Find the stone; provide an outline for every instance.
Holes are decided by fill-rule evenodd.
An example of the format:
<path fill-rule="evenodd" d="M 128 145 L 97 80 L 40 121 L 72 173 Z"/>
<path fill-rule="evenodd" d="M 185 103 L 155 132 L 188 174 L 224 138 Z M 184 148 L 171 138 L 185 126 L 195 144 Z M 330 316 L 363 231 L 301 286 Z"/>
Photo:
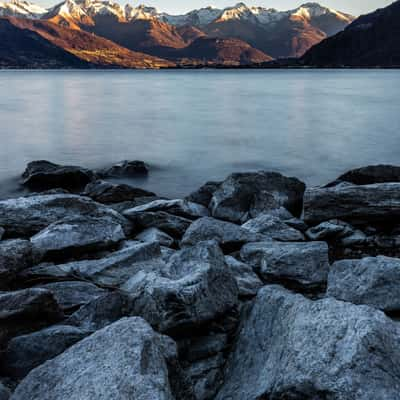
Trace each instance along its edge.
<path fill-rule="evenodd" d="M 259 241 L 267 238 L 262 235 L 245 229 L 233 223 L 219 220 L 209 217 L 204 217 L 193 222 L 186 231 L 181 242 L 181 246 L 192 246 L 202 241 L 215 240 L 221 247 L 224 251 L 229 252 L 240 250 L 243 244 L 250 242 Z"/>
<path fill-rule="evenodd" d="M 105 168 L 97 173 L 102 177 L 128 177 L 147 176 L 149 172 L 148 166 L 142 161 L 135 160 L 133 161 L 124 160 L 108 168 Z"/>
<path fill-rule="evenodd" d="M 314 301 L 288 291 L 278 286 L 266 286 L 259 291 L 253 307 L 245 318 L 235 346 L 228 360 L 225 372 L 225 381 L 215 400 L 301 399 L 330 400 L 361 400 L 394 399 L 399 398 L 400 382 L 400 345 L 399 326 L 388 318 L 381 312 L 366 306 L 357 306 L 330 298 Z"/>
<path fill-rule="evenodd" d="M 180 199 L 176 199 L 174 200 L 156 200 L 152 202 L 124 211 L 124 215 L 128 218 L 138 213 L 149 212 L 153 212 L 164 211 L 170 214 L 177 215 L 185 218 L 192 219 L 209 216 L 209 212 L 207 208 L 199 204 Z"/>
<path fill-rule="evenodd" d="M 34 161 L 28 164 L 22 176 L 23 179 L 22 184 L 34 190 L 46 190 L 55 188 L 72 189 L 78 189 L 83 187 L 88 183 L 95 179 L 95 174 L 88 169 L 77 166 L 66 166 L 60 165 L 47 161 L 42 160 L 40 161 Z"/>
<path fill-rule="evenodd" d="M 175 241 L 174 240 L 171 236 L 157 228 L 148 228 L 143 231 L 139 234 L 135 236 L 135 239 L 144 242 L 156 242 L 160 244 L 160 246 L 164 246 L 169 247 L 173 245 Z"/>
<path fill-rule="evenodd" d="M 148 400 L 152 399 L 163 400 L 189 400 L 193 399 L 189 389 L 184 386 L 179 379 L 179 364 L 177 358 L 176 346 L 172 339 L 154 332 L 151 328 L 143 319 L 134 317 L 122 319 L 82 340 L 71 347 L 58 356 L 35 369 L 19 384 L 11 398 L 13 400 L 91 400 L 95 399 L 100 400 L 118 399 L 122 400 L 139 399 Z"/>
<path fill-rule="evenodd" d="M 297 241 L 304 241 L 305 239 L 304 235 L 299 231 L 291 227 L 284 222 L 279 218 L 270 214 L 264 213 L 253 219 L 248 220 L 242 227 L 252 232 L 261 234 L 273 240 L 281 241 L 286 242 Z"/>
<path fill-rule="evenodd" d="M 32 237 L 31 240 L 34 258 L 38 262 L 44 259 L 58 259 L 75 257 L 88 252 L 103 250 L 114 247 L 121 241 L 126 238 L 122 227 L 118 222 L 112 221 L 106 218 L 85 217 L 73 217 L 65 218 L 52 224 Z"/>
<path fill-rule="evenodd" d="M 9 290 L 11 284 L 16 278 L 19 272 L 30 267 L 32 264 L 32 249 L 29 241 L 17 239 L 15 240 L 6 240 L 0 242 L 0 290 Z"/>
<path fill-rule="evenodd" d="M 317 288 L 325 286 L 327 281 L 329 269 L 328 246 L 325 242 L 295 242 L 291 243 L 279 242 L 261 242 L 245 244 L 242 249 L 240 254 L 243 261 L 251 265 L 266 282 L 279 282 L 291 286 L 302 288 Z"/>
<path fill-rule="evenodd" d="M 331 220 L 323 222 L 316 226 L 311 228 L 306 231 L 306 236 L 311 240 L 317 241 L 324 240 L 328 240 L 332 239 L 341 238 L 352 235 L 355 231 L 353 227 L 349 224 L 345 222 L 338 220 Z"/>
<path fill-rule="evenodd" d="M 134 315 L 142 316 L 157 330 L 171 334 L 175 332 L 181 333 L 196 328 L 221 317 L 238 305 L 238 291 L 235 279 L 230 271 L 226 266 L 223 253 L 215 242 L 202 242 L 192 247 L 186 248 L 175 253 L 170 259 L 166 267 L 157 272 L 149 273 L 142 271 L 125 283 L 121 288 L 132 298 Z"/>
<path fill-rule="evenodd" d="M 218 188 L 222 182 L 208 181 L 210 182 L 207 182 L 197 190 L 193 192 L 188 196 L 186 198 L 188 201 L 200 204 L 206 207 L 208 207 L 214 193 Z"/>
<path fill-rule="evenodd" d="M 235 278 L 238 288 L 238 293 L 240 298 L 250 298 L 256 296 L 258 291 L 264 284 L 250 266 L 238 260 L 231 256 L 225 256 L 225 261 L 227 265 L 230 269 L 232 273 Z"/>
<path fill-rule="evenodd" d="M 333 219 L 338 219 L 357 224 L 364 224 L 368 225 L 372 222 L 385 222 L 392 223 L 400 218 L 400 183 L 381 183 L 359 186 L 350 184 L 342 185 L 326 188 L 310 188 L 305 192 L 304 201 L 304 220 L 311 225 L 315 225 L 321 222 Z"/>
<path fill-rule="evenodd" d="M 105 204 L 109 204 L 118 203 L 135 200 L 135 198 L 140 197 L 151 197 L 156 195 L 152 192 L 151 192 L 125 184 L 118 184 L 109 182 L 102 180 L 97 180 L 97 181 L 89 183 L 85 188 L 83 195 L 92 198 L 94 201 Z"/>
<path fill-rule="evenodd" d="M 131 226 L 128 220 L 114 210 L 110 208 L 95 202 L 88 198 L 70 194 L 57 194 L 53 195 L 38 195 L 0 201 L 0 224 L 6 231 L 9 236 L 18 236 L 29 237 L 48 227 L 51 224 L 67 217 L 83 217 L 104 218 L 114 223 L 121 224 L 125 232 L 129 233 Z"/>
<path fill-rule="evenodd" d="M 0 363 L 1 369 L 7 376 L 22 378 L 28 374 L 33 369 L 60 354 L 68 348 L 88 335 L 89 333 L 78 328 L 70 326 L 58 325 L 25 335 L 15 337 L 9 341 Z"/>
<path fill-rule="evenodd" d="M 381 256 L 376 257 L 369 257 L 358 260 L 343 260 L 335 262 L 331 267 L 328 278 L 327 295 L 338 299 L 356 304 L 365 304 L 389 313 L 400 311 L 400 259 Z"/>
<path fill-rule="evenodd" d="M 233 222 L 244 222 L 250 218 L 255 217 L 261 213 L 284 206 L 295 216 L 299 216 L 302 210 L 303 198 L 305 187 L 304 183 L 295 178 L 288 178 L 278 173 L 261 171 L 254 173 L 236 173 L 229 176 L 219 187 L 214 193 L 209 206 L 213 217 L 227 220 Z"/>
<path fill-rule="evenodd" d="M 391 165 L 373 165 L 364 167 L 351 170 L 340 176 L 336 181 L 343 181 L 351 183 L 358 185 L 366 185 L 378 183 L 400 182 L 400 167 Z"/>
<path fill-rule="evenodd" d="M 61 281 L 38 285 L 37 287 L 51 291 L 59 306 L 64 312 L 69 312 L 77 310 L 80 307 L 105 294 L 106 294 L 106 290 L 100 288 L 90 282 L 72 281 Z"/>

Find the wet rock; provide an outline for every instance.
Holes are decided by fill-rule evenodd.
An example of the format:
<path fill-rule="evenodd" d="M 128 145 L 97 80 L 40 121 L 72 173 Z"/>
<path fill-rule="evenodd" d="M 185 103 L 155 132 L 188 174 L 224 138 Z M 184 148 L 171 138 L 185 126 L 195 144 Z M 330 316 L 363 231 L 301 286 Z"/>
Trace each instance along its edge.
<path fill-rule="evenodd" d="M 391 165 L 373 165 L 351 170 L 340 176 L 336 181 L 343 181 L 352 183 L 358 185 L 366 185 L 378 183 L 400 182 L 400 167 Z"/>
<path fill-rule="evenodd" d="M 230 256 L 226 256 L 225 261 L 232 273 L 235 278 L 238 288 L 239 298 L 250 298 L 255 296 L 260 288 L 264 285 L 257 275 L 250 266 Z"/>
<path fill-rule="evenodd" d="M 225 381 L 216 398 L 217 400 L 296 399 L 368 400 L 383 399 L 397 399 L 400 388 L 400 346 L 399 326 L 377 310 L 364 306 L 357 306 L 330 298 L 317 301 L 312 301 L 277 286 L 267 286 L 259 291 L 253 307 L 244 321 L 235 348 L 230 357 L 225 372 Z"/>
<path fill-rule="evenodd" d="M 164 246 L 169 247 L 174 244 L 174 240 L 171 236 L 157 228 L 148 228 L 141 232 L 140 234 L 136 235 L 135 239 L 144 242 L 156 242 L 160 244 L 160 246 Z"/>
<path fill-rule="evenodd" d="M 323 222 L 316 226 L 311 228 L 306 231 L 306 236 L 311 240 L 317 241 L 322 240 L 327 240 L 336 238 L 340 238 L 352 235 L 354 232 L 354 228 L 349 224 L 345 222 L 338 220 L 332 220 Z"/>
<path fill-rule="evenodd" d="M 34 190 L 44 190 L 56 188 L 73 189 L 78 189 L 83 187 L 87 184 L 95 179 L 95 174 L 88 169 L 77 166 L 64 166 L 45 161 L 34 161 L 28 164 L 22 176 L 24 185 Z"/>
<path fill-rule="evenodd" d="M 267 282 L 279 282 L 289 286 L 304 288 L 317 288 L 322 287 L 326 284 L 329 268 L 328 247 L 325 242 L 286 243 L 282 242 L 261 242 L 259 243 L 250 243 L 244 246 L 241 251 L 241 258 L 255 269 L 262 278 Z"/>
<path fill-rule="evenodd" d="M 1 362 L 1 370 L 5 375 L 20 378 L 24 377 L 33 369 L 42 364 L 46 361 L 55 357 L 74 344 L 88 335 L 88 333 L 78 328 L 70 326 L 59 325 L 51 327 L 29 334 L 16 337 L 10 340 L 4 353 Z"/>
<path fill-rule="evenodd" d="M 211 182 L 207 182 L 197 190 L 192 193 L 188 196 L 187 195 L 186 200 L 208 207 L 214 193 L 218 188 L 222 182 L 218 182 L 210 181 Z"/>
<path fill-rule="evenodd" d="M 264 236 L 274 240 L 287 242 L 294 241 L 304 241 L 305 239 L 304 235 L 299 231 L 291 227 L 284 222 L 279 218 L 269 214 L 260 214 L 259 216 L 253 219 L 248 220 L 242 227 L 252 232 L 258 233 L 264 235 Z"/>
<path fill-rule="evenodd" d="M 138 229 L 143 230 L 149 228 L 157 228 L 167 233 L 175 238 L 180 238 L 184 233 L 192 222 L 192 220 L 182 217 L 174 215 L 168 213 L 163 211 L 151 212 L 136 212 L 132 213 L 129 209 L 123 213 L 134 225 Z"/>
<path fill-rule="evenodd" d="M 303 198 L 305 187 L 304 183 L 295 178 L 288 178 L 278 173 L 261 171 L 256 173 L 236 173 L 229 176 L 219 187 L 214 193 L 210 205 L 212 216 L 234 222 L 244 222 L 250 218 L 255 217 L 261 213 L 284 206 L 295 216 L 299 216 L 302 210 Z"/>
<path fill-rule="evenodd" d="M 148 166 L 142 161 L 136 161 L 138 160 L 132 161 L 124 160 L 108 168 L 101 170 L 98 174 L 103 177 L 128 177 L 147 176 L 149 171 Z"/>
<path fill-rule="evenodd" d="M 119 224 L 123 227 L 125 232 L 129 232 L 131 228 L 129 221 L 117 212 L 88 198 L 69 194 L 57 194 L 53 195 L 38 195 L 0 201 L 0 225 L 4 227 L 9 236 L 31 236 L 46 228 L 47 226 L 64 218 L 71 217 L 75 218 L 80 217 L 104 218 L 113 223 Z"/>
<path fill-rule="evenodd" d="M 376 257 L 370 257 L 359 260 L 344 260 L 335 262 L 331 267 L 328 279 L 327 295 L 338 299 L 356 304 L 365 304 L 377 308 L 386 312 L 396 312 L 400 311 L 400 259 L 380 256 Z"/>
<path fill-rule="evenodd" d="M 175 343 L 170 338 L 155 333 L 146 322 L 139 318 L 124 318 L 84 339 L 71 347 L 60 355 L 35 369 L 21 382 L 12 396 L 12 400 L 63 399 L 75 400 L 110 399 L 126 400 L 131 399 L 189 400 L 193 398 L 179 380 L 175 380 L 179 372 Z"/>
<path fill-rule="evenodd" d="M 32 250 L 30 242 L 26 240 L 21 240 L 6 240 L 0 242 L 0 290 L 10 290 L 10 284 L 15 280 L 18 273 L 31 266 L 32 262 Z"/>
<path fill-rule="evenodd" d="M 88 184 L 85 188 L 83 195 L 92 198 L 94 201 L 105 204 L 119 203 L 133 200 L 138 197 L 145 197 L 150 196 L 152 197 L 156 195 L 151 192 L 125 184 L 117 184 L 108 182 L 101 180 L 96 181 Z"/>
<path fill-rule="evenodd" d="M 340 219 L 350 223 L 363 224 L 369 224 L 372 222 L 377 222 L 381 223 L 385 222 L 392 223 L 400 218 L 400 183 L 383 183 L 377 184 L 359 186 L 349 184 L 326 188 L 313 188 L 307 189 L 304 198 L 304 218 L 306 222 L 312 225 L 333 219 Z"/>
<path fill-rule="evenodd" d="M 204 217 L 193 222 L 186 231 L 181 242 L 181 246 L 192 246 L 202 241 L 213 240 L 219 243 L 222 249 L 227 252 L 231 252 L 236 250 L 240 250 L 243 244 L 250 242 L 259 241 L 267 238 L 262 235 L 245 229 L 233 223 L 219 220 L 209 217 Z"/>

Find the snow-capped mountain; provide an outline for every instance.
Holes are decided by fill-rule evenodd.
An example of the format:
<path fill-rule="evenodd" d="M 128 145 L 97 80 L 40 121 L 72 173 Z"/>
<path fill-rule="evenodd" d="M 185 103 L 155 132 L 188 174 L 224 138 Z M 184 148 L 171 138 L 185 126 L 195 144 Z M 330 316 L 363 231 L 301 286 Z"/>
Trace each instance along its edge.
<path fill-rule="evenodd" d="M 12 0 L 9 2 L 0 2 L 0 17 L 9 17 L 13 16 L 14 17 L 35 19 L 39 18 L 46 13 L 46 9 L 26 1 L 20 0 Z"/>

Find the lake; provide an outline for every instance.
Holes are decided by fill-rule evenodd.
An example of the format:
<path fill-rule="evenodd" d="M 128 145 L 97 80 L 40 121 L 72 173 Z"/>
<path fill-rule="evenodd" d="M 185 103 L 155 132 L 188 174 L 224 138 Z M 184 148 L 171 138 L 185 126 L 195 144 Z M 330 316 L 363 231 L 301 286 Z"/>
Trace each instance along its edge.
<path fill-rule="evenodd" d="M 130 182 L 169 197 L 185 195 L 208 180 L 218 180 L 235 171 L 272 170 L 298 177 L 311 185 L 326 183 L 348 169 L 369 164 L 384 163 L 400 164 L 400 70 L 172 70 L 168 71 L 0 71 L 0 192 L 3 197 L 14 193 L 16 179 L 29 161 L 41 159 L 96 168 L 125 159 L 147 161 L 152 168 L 148 179 Z"/>

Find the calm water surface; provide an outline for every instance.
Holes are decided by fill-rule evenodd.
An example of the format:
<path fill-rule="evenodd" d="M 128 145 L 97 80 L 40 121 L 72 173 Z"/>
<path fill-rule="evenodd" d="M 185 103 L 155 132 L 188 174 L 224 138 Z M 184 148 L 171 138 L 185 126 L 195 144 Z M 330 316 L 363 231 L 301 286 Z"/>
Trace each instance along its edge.
<path fill-rule="evenodd" d="M 349 168 L 374 163 L 400 163 L 400 71 L 392 70 L 280 70 L 228 71 L 0 71 L 0 193 L 3 197 L 15 188 L 15 178 L 30 160 L 47 159 L 61 163 L 71 163 L 95 168 L 125 159 L 139 159 L 147 161 L 153 168 L 147 180 L 134 183 L 168 197 L 186 194 L 208 180 L 222 178 L 234 171 L 268 169 L 299 177 L 309 184 L 319 184 L 327 182 Z"/>

